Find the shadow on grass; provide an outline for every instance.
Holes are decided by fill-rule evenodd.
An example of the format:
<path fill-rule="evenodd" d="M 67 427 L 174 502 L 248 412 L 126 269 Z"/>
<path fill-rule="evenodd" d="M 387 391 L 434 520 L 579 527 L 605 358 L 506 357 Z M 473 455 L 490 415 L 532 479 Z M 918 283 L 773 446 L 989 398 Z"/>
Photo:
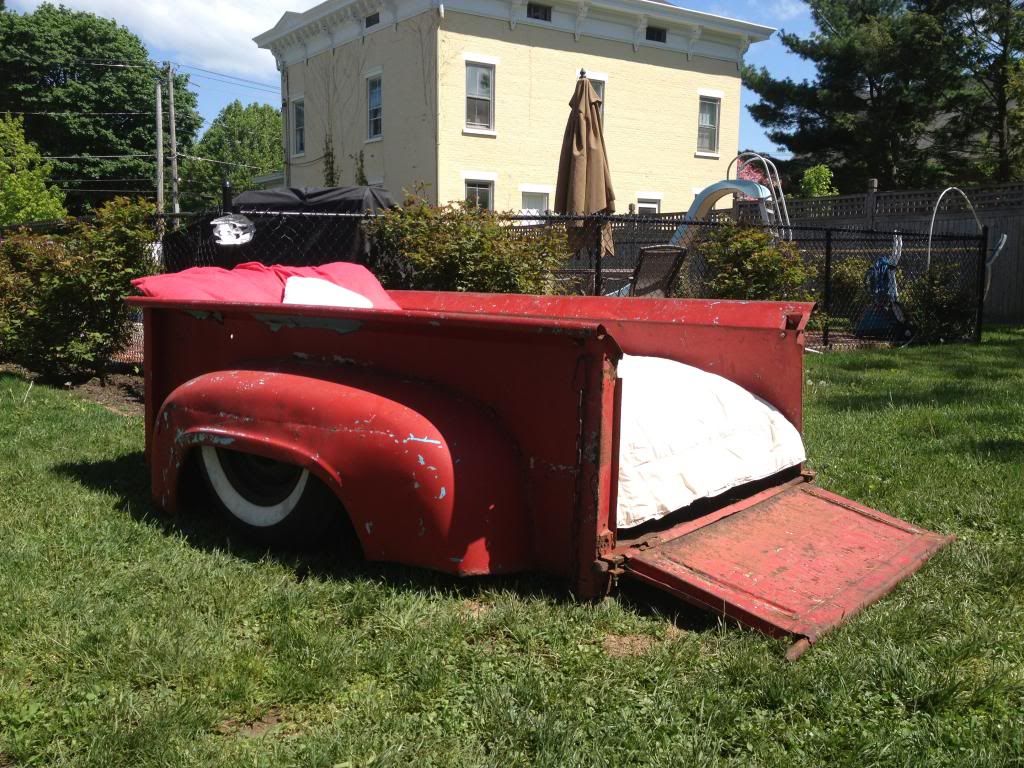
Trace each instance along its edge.
<path fill-rule="evenodd" d="M 986 439 L 968 441 L 974 453 L 988 459 L 1003 463 L 1024 463 L 1024 439 L 1005 438 L 1001 439 Z"/>
<path fill-rule="evenodd" d="M 889 407 L 940 406 L 957 404 L 986 398 L 992 387 L 1020 377 L 1021 365 L 1019 359 L 1020 343 L 1009 344 L 989 343 L 979 347 L 959 347 L 956 354 L 951 354 L 954 350 L 943 347 L 930 347 L 903 361 L 872 359 L 833 359 L 807 375 L 812 379 L 828 371 L 840 374 L 836 393 L 822 391 L 814 397 L 817 406 L 840 411 L 874 411 Z M 850 383 L 865 383 L 870 389 L 850 392 Z M 914 374 L 926 368 L 930 373 L 925 379 Z"/>
<path fill-rule="evenodd" d="M 54 471 L 87 487 L 116 494 L 134 519 L 157 528 L 167 535 L 181 536 L 192 546 L 207 552 L 229 552 L 234 556 L 253 562 L 270 559 L 290 569 L 299 583 L 309 577 L 337 580 L 384 582 L 397 589 L 426 592 L 469 600 L 489 591 L 510 591 L 526 598 L 535 598 L 566 604 L 576 601 L 559 579 L 538 574 L 461 578 L 420 568 L 362 560 L 357 550 L 342 532 L 334 537 L 326 537 L 303 548 L 265 547 L 240 539 L 237 532 L 210 501 L 194 467 L 185 473 L 179 514 L 172 515 L 156 510 L 149 497 L 149 470 L 140 451 L 109 460 L 73 462 L 58 464 Z M 635 613 L 671 621 L 680 629 L 693 632 L 709 631 L 717 626 L 719 619 L 674 600 L 665 594 L 644 586 L 631 584 L 622 593 L 622 604 Z"/>

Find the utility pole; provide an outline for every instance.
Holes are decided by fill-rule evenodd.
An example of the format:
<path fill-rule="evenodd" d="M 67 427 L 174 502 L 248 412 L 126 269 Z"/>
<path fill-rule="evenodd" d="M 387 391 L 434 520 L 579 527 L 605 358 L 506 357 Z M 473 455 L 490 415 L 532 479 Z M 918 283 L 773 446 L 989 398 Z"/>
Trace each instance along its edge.
<path fill-rule="evenodd" d="M 168 89 L 169 127 L 171 171 L 171 183 L 172 209 L 174 214 L 180 214 L 179 191 L 178 163 L 174 98 L 174 73 L 169 62 L 166 65 Z M 177 216 L 174 221 L 174 228 L 178 229 L 179 221 Z"/>
<path fill-rule="evenodd" d="M 163 124 L 162 101 L 162 89 L 161 80 L 158 76 L 155 87 L 156 103 L 156 191 L 157 213 L 162 215 L 165 211 L 164 198 L 164 175 L 163 152 Z"/>

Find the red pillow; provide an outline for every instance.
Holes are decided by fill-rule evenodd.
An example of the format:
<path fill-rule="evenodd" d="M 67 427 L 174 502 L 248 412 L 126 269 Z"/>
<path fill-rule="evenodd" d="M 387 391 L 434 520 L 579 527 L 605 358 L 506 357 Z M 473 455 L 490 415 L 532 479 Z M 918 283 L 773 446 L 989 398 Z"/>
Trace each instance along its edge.
<path fill-rule="evenodd" d="M 292 276 L 321 278 L 369 298 L 374 308 L 398 310 L 399 306 L 387 293 L 373 274 L 363 266 L 342 262 L 338 262 L 315 267 L 266 266 L 256 262 L 248 262 L 229 270 L 217 267 L 196 267 L 177 272 L 133 279 L 132 284 L 142 295 L 158 299 L 182 301 L 209 301 L 266 304 L 280 304 L 283 298 L 285 281 Z"/>

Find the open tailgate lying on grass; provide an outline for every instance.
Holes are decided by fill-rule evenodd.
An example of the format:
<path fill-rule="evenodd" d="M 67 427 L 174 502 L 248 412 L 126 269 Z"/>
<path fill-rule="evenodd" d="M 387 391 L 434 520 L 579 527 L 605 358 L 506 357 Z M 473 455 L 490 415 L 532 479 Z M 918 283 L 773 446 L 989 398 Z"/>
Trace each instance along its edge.
<path fill-rule="evenodd" d="M 664 532 L 620 545 L 622 575 L 646 582 L 704 608 L 710 609 L 770 635 L 797 637 L 787 656 L 794 659 L 826 632 L 893 589 L 899 582 L 919 569 L 929 557 L 952 540 L 821 489 L 802 478 L 756 494 L 703 517 L 680 524 Z"/>

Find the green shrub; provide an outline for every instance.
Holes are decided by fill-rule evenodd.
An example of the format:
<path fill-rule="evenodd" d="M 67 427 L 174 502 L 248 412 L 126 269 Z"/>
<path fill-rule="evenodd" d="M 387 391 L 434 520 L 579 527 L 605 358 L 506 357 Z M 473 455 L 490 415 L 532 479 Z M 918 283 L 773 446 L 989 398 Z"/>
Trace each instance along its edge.
<path fill-rule="evenodd" d="M 789 242 L 777 240 L 770 232 L 762 228 L 746 227 L 730 222 L 710 228 L 704 240 L 695 246 L 696 255 L 706 266 L 706 293 L 709 298 L 754 300 L 804 300 L 808 293 L 805 287 L 811 275 L 796 246 Z"/>
<path fill-rule="evenodd" d="M 547 293 L 554 289 L 552 272 L 571 258 L 564 228 L 512 226 L 492 211 L 455 204 L 437 207 L 417 198 L 408 198 L 403 207 L 392 209 L 368 223 L 372 246 L 371 267 L 387 288 L 434 290 L 521 293 Z"/>
<path fill-rule="evenodd" d="M 124 346 L 130 329 L 130 313 L 122 298 L 131 292 L 130 279 L 152 272 L 154 266 L 149 250 L 155 238 L 151 220 L 153 209 L 148 203 L 118 198 L 104 205 L 91 222 L 70 223 L 64 233 L 42 235 L 21 231 L 0 242 L 0 356 L 18 363 L 47 376 L 78 377 L 94 373 L 102 374 L 110 357 Z"/>
<path fill-rule="evenodd" d="M 915 329 L 915 341 L 935 341 L 963 339 L 970 336 L 974 331 L 976 320 L 976 289 L 972 279 L 964 276 L 960 265 L 955 263 L 933 263 L 928 272 L 912 282 L 901 291 L 900 300 L 911 324 Z"/>
<path fill-rule="evenodd" d="M 833 260 L 831 266 L 831 316 L 835 318 L 855 319 L 871 299 L 865 287 L 865 276 L 873 262 L 870 258 L 858 256 L 852 256 Z M 818 299 L 821 303 L 819 310 L 824 312 L 824 302 L 825 271 L 823 261 L 820 266 L 820 281 L 821 289 Z"/>

